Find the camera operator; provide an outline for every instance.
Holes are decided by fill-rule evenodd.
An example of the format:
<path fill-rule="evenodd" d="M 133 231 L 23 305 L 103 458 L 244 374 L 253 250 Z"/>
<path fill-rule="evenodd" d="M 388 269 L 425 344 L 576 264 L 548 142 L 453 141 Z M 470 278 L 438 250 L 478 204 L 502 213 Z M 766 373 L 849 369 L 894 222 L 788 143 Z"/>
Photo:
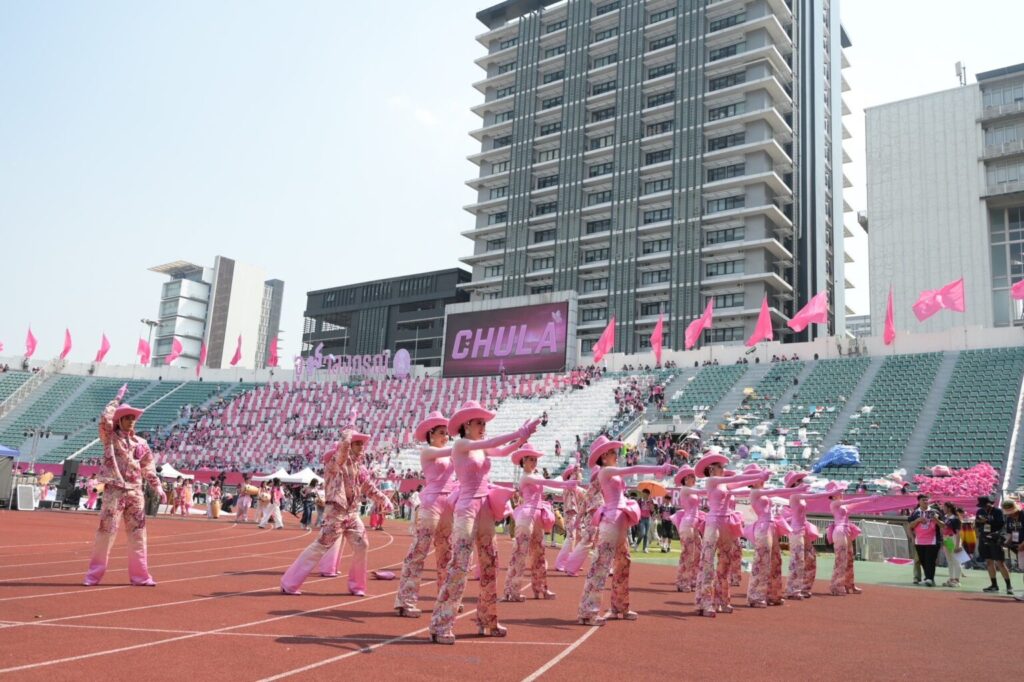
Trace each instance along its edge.
<path fill-rule="evenodd" d="M 999 591 L 996 575 L 997 569 L 1003 577 L 1008 595 L 1013 595 L 1012 587 L 1009 573 L 1005 564 L 1005 555 L 1003 545 L 1003 537 L 1004 517 L 1000 509 L 996 507 L 989 496 L 982 496 L 977 499 L 979 508 L 976 514 L 975 525 L 978 538 L 978 551 L 980 558 L 986 561 L 986 567 L 991 583 L 989 587 L 983 589 L 984 592 L 995 593 Z"/>
<path fill-rule="evenodd" d="M 935 575 L 936 563 L 941 540 L 941 534 L 942 522 L 941 513 L 937 506 L 929 506 L 929 499 L 927 495 L 922 494 L 917 496 L 918 507 L 912 515 L 909 526 L 914 535 L 914 545 L 921 564 L 924 576 L 924 586 L 935 587 Z"/>
<path fill-rule="evenodd" d="M 1022 559 L 1024 559 L 1024 513 L 1016 501 L 1007 499 L 1001 505 L 1004 518 L 1004 544 L 1006 549 L 1016 556 L 1018 570 L 1022 568 Z M 1017 601 L 1024 601 L 1024 594 L 1014 596 Z"/>

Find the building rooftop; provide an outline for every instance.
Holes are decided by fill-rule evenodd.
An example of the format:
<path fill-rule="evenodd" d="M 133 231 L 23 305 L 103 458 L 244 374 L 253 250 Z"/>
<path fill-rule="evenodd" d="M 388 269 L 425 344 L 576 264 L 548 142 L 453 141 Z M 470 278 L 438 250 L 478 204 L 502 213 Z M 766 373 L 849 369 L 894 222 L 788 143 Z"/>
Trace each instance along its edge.
<path fill-rule="evenodd" d="M 1008 66 L 997 69 L 979 73 L 976 75 L 976 79 L 979 83 L 986 80 L 991 80 L 1020 73 L 1024 73 L 1024 63 L 1016 64 L 1017 65 Z"/>
<path fill-rule="evenodd" d="M 520 17 L 528 13 L 556 3 L 563 0 L 505 0 L 505 1 L 480 11 L 475 17 L 490 29 L 496 28 L 506 23 L 510 20 Z"/>
<path fill-rule="evenodd" d="M 203 266 L 180 260 L 149 268 L 150 271 L 174 277 L 184 277 L 191 274 L 202 273 L 204 269 Z"/>
<path fill-rule="evenodd" d="M 306 295 L 314 295 L 320 293 L 353 287 L 360 287 L 369 284 L 388 282 L 394 282 L 416 277 L 423 277 L 427 276 L 445 274 L 453 272 L 461 272 L 466 278 L 471 277 L 471 273 L 463 268 L 448 268 L 434 271 L 421 272 L 400 276 L 371 280 L 367 280 L 345 285 L 340 285 L 317 290 L 308 291 Z"/>

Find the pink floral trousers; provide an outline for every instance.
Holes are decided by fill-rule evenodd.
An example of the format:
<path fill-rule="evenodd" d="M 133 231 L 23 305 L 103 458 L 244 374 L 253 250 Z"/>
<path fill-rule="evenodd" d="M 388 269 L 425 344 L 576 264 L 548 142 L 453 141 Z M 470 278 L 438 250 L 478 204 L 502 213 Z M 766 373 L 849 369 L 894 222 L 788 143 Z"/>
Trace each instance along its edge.
<path fill-rule="evenodd" d="M 625 614 L 629 609 L 629 579 L 631 560 L 627 538 L 628 520 L 624 513 L 619 510 L 604 515 L 598 529 L 596 551 L 587 575 L 578 611 L 578 617 L 584 619 L 598 616 L 601 604 L 601 596 L 610 569 L 614 567 L 611 590 L 611 612 Z"/>
<path fill-rule="evenodd" d="M 579 521 L 580 515 L 577 511 L 568 511 L 565 515 L 564 525 L 566 534 L 565 539 L 555 561 L 555 568 L 559 571 L 564 571 L 568 560 L 579 541 L 580 537 Z"/>
<path fill-rule="evenodd" d="M 712 611 L 719 607 L 730 606 L 731 594 L 729 581 L 732 559 L 734 541 L 729 531 L 709 522 L 706 526 L 701 549 L 700 568 L 696 599 L 696 606 L 703 611 Z"/>
<path fill-rule="evenodd" d="M 755 530 L 755 540 L 754 544 L 755 556 L 747 596 L 749 603 L 779 603 L 783 597 L 781 548 L 774 528 L 769 525 L 762 528 L 760 523 Z"/>
<path fill-rule="evenodd" d="M 506 600 L 514 600 L 518 598 L 523 586 L 527 566 L 529 566 L 533 591 L 536 595 L 547 591 L 547 564 L 544 546 L 544 530 L 536 515 L 531 519 L 527 519 L 516 525 L 512 554 L 509 562 L 504 594 Z"/>
<path fill-rule="evenodd" d="M 367 562 L 368 542 L 366 532 L 362 521 L 357 513 L 343 513 L 333 505 L 328 505 L 326 518 L 319 535 L 293 563 L 282 577 L 281 584 L 283 590 L 290 593 L 298 593 L 305 580 L 314 569 L 319 568 L 322 575 L 333 576 L 337 573 L 344 542 L 347 541 L 353 549 L 353 557 L 348 576 L 348 586 L 351 593 L 356 594 L 366 593 L 367 585 Z"/>
<path fill-rule="evenodd" d="M 739 538 L 736 538 L 731 544 L 729 550 L 729 581 L 731 586 L 739 586 L 741 582 L 742 554 L 742 550 Z"/>
<path fill-rule="evenodd" d="M 444 503 L 446 496 L 442 495 L 439 503 L 421 505 L 417 513 L 413 540 L 404 562 L 401 574 L 399 589 L 395 599 L 395 608 L 415 608 L 418 602 L 422 570 L 432 542 L 435 550 L 438 589 L 446 582 L 448 566 L 452 555 L 451 537 L 453 524 L 453 515 Z"/>
<path fill-rule="evenodd" d="M 677 590 L 683 592 L 693 592 L 696 586 L 698 572 L 700 564 L 701 544 L 700 536 L 692 526 L 683 525 L 679 530 L 681 547 L 676 579 Z"/>
<path fill-rule="evenodd" d="M 452 558 L 448 568 L 448 574 L 439 594 L 432 615 L 429 631 L 434 634 L 445 635 L 451 634 L 458 609 L 465 589 L 472 550 L 476 545 L 480 566 L 480 593 L 477 604 L 476 621 L 480 628 L 493 628 L 498 624 L 496 584 L 497 554 L 495 539 L 495 523 L 486 498 L 459 499 L 454 513 Z"/>
<path fill-rule="evenodd" d="M 129 566 L 128 570 L 130 582 L 134 585 L 143 585 L 153 582 L 148 569 L 146 523 L 144 497 L 141 490 L 116 488 L 109 486 L 104 491 L 102 508 L 99 514 L 99 524 L 87 573 L 83 581 L 85 585 L 97 585 L 103 577 L 109 564 L 109 557 L 122 517 L 124 521 L 128 542 Z"/>
<path fill-rule="evenodd" d="M 855 587 L 854 564 L 855 549 L 853 540 L 849 538 L 845 530 L 836 528 L 833 532 L 835 559 L 830 588 L 831 594 L 846 594 Z"/>
<path fill-rule="evenodd" d="M 810 597 L 816 575 L 816 551 L 810 538 L 803 532 L 794 532 L 789 538 L 791 555 L 787 588 L 785 593 L 787 597 L 799 596 Z"/>

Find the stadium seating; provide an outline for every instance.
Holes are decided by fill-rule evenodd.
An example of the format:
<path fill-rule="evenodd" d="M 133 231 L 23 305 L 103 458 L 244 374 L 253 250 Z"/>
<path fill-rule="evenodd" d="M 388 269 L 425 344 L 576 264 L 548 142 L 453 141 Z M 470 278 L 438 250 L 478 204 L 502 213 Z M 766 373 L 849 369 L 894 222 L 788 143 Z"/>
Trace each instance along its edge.
<path fill-rule="evenodd" d="M 797 435 L 803 429 L 804 440 L 799 442 L 819 450 L 823 440 L 834 424 L 846 402 L 870 365 L 870 359 L 866 357 L 850 358 L 828 359 L 817 361 L 806 379 L 793 396 L 792 402 L 780 408 L 776 428 L 788 430 L 787 444 L 794 443 Z"/>
<path fill-rule="evenodd" d="M 704 366 L 686 386 L 668 398 L 668 408 L 672 414 L 681 416 L 685 420 L 691 419 L 698 413 L 705 412 L 715 406 L 745 373 L 748 367 L 744 365 Z"/>
<path fill-rule="evenodd" d="M 28 429 L 45 427 L 47 423 L 76 390 L 87 380 L 83 377 L 73 376 L 57 376 L 46 380 L 38 390 L 43 392 L 0 433 L 0 442 L 20 450 L 27 440 L 24 432 Z"/>
<path fill-rule="evenodd" d="M 6 400 L 32 376 L 30 372 L 11 371 L 0 373 L 0 403 Z"/>
<path fill-rule="evenodd" d="M 805 364 L 799 361 L 785 361 L 772 364 L 768 372 L 753 388 L 753 392 L 744 398 L 739 408 L 731 414 L 732 421 L 720 433 L 718 440 L 725 445 L 738 445 L 756 442 L 761 439 L 748 434 L 749 430 L 757 430 L 758 425 L 770 430 L 774 421 L 774 411 L 776 404 L 787 390 L 792 387 L 793 379 L 803 371 Z"/>

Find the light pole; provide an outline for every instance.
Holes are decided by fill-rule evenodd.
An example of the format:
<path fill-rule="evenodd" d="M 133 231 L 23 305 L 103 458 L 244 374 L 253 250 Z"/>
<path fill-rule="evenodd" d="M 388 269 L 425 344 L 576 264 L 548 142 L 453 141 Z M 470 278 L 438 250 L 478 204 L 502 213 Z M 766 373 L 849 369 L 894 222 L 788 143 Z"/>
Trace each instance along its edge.
<path fill-rule="evenodd" d="M 143 324 L 149 327 L 147 342 L 151 350 L 151 358 L 152 356 L 152 340 L 153 332 L 154 328 L 158 326 L 159 322 L 150 319 L 144 318 L 139 321 Z"/>
<path fill-rule="evenodd" d="M 39 438 L 44 437 L 48 438 L 53 433 L 50 429 L 41 426 L 28 429 L 23 433 L 26 438 L 32 438 L 32 443 L 30 453 L 31 461 L 29 473 L 35 475 L 35 468 Z"/>

